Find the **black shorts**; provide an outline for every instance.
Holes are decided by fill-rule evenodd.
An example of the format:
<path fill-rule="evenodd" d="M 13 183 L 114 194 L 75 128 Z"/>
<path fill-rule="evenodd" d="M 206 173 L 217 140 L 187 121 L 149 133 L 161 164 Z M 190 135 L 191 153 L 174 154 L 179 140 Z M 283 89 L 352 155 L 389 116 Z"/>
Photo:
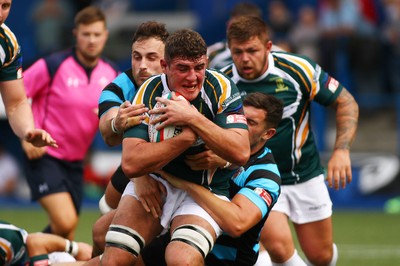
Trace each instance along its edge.
<path fill-rule="evenodd" d="M 71 196 L 78 214 L 80 211 L 83 195 L 83 187 L 84 183 L 83 176 L 83 161 L 78 161 L 70 162 L 57 159 L 48 155 L 44 155 L 42 158 L 34 160 L 30 160 L 26 157 L 26 163 L 25 165 L 26 169 L 25 174 L 30 188 L 32 201 L 35 201 L 45 196 L 56 193 L 63 192 L 68 192 Z"/>
<path fill-rule="evenodd" d="M 122 170 L 122 166 L 120 165 L 111 177 L 111 182 L 113 186 L 119 193 L 123 194 L 125 188 L 130 181 L 131 180 L 127 177 L 126 176 Z"/>

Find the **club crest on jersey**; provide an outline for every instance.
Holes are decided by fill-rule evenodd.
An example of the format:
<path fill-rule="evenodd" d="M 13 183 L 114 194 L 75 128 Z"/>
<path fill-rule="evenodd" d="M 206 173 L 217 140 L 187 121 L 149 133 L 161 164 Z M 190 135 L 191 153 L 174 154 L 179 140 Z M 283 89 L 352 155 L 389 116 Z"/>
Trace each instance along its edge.
<path fill-rule="evenodd" d="M 278 77 L 277 77 L 270 79 L 273 81 L 275 81 L 277 88 L 276 86 L 275 92 L 289 91 L 288 90 L 287 84 L 286 86 L 282 78 Z"/>
<path fill-rule="evenodd" d="M 228 124 L 237 123 L 247 124 L 247 120 L 244 115 L 238 114 L 230 114 L 232 115 L 228 115 L 226 119 L 226 123 Z"/>
<path fill-rule="evenodd" d="M 272 198 L 269 193 L 265 190 L 261 188 L 256 188 L 255 187 L 254 192 L 257 194 L 265 201 L 268 207 L 270 206 L 272 202 Z"/>

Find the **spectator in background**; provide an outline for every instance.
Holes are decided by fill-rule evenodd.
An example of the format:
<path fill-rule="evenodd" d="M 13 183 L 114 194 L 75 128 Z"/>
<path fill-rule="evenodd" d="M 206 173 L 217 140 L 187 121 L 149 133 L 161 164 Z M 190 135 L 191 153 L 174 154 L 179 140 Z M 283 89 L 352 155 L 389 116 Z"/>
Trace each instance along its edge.
<path fill-rule="evenodd" d="M 356 0 L 324 0 L 320 2 L 319 11 L 319 23 L 321 30 L 321 40 L 320 47 L 321 51 L 320 64 L 330 74 L 337 77 L 346 87 L 350 89 L 350 84 L 351 72 L 349 66 L 349 60 L 348 56 L 349 52 L 349 45 L 350 39 L 356 33 L 359 16 Z"/>
<path fill-rule="evenodd" d="M 267 18 L 266 20 L 271 32 L 270 31 L 271 38 L 274 44 L 279 47 L 286 51 L 291 51 L 290 43 L 289 38 L 289 34 L 293 25 L 292 14 L 283 1 L 278 0 L 274 0 L 269 3 L 267 10 Z"/>
<path fill-rule="evenodd" d="M 2 143 L 0 143 L 0 197 L 9 197 L 14 195 L 16 191 L 18 182 L 20 175 L 19 167 L 17 162 L 4 148 Z"/>
<path fill-rule="evenodd" d="M 394 92 L 400 93 L 400 0 L 384 0 L 383 2 L 384 4 L 385 18 L 383 26 L 383 33 L 384 43 L 387 48 L 386 51 L 388 65 L 386 69 L 387 77 L 389 84 L 390 89 Z"/>
<path fill-rule="evenodd" d="M 25 142 L 21 143 L 27 156 L 27 168 L 26 175 L 31 191 L 32 200 L 38 200 L 49 216 L 50 225 L 46 228 L 45 232 L 53 233 L 73 240 L 82 201 L 84 159 L 98 129 L 98 102 L 102 89 L 117 76 L 118 72 L 114 64 L 101 57 L 108 35 L 105 14 L 97 7 L 90 6 L 77 13 L 75 17 L 73 33 L 77 43 L 74 48 L 53 54 L 37 61 L 26 70 L 24 78 L 28 97 L 32 99 L 32 108 L 36 124 L 46 128 L 59 139 L 60 144 L 58 149 L 48 148 L 36 148 Z"/>
<path fill-rule="evenodd" d="M 71 27 L 70 23 L 73 16 L 73 9 L 69 1 L 59 0 L 43 0 L 35 4 L 32 14 L 32 19 L 35 26 L 35 39 L 38 50 L 39 56 L 55 52 L 68 46 L 70 42 L 66 38 L 64 32 Z"/>
<path fill-rule="evenodd" d="M 290 41 L 290 45 L 293 49 L 293 52 L 306 56 L 315 61 L 319 63 L 319 39 L 320 35 L 317 16 L 315 8 L 311 6 L 302 6 L 298 12 L 298 18 L 296 22 L 290 32 L 289 37 Z"/>

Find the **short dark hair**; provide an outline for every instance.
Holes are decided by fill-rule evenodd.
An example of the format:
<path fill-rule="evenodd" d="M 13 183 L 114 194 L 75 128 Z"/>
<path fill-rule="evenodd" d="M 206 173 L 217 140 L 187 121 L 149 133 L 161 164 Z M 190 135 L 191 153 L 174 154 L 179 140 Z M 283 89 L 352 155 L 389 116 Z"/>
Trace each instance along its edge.
<path fill-rule="evenodd" d="M 204 40 L 201 35 L 197 32 L 193 30 L 189 29 L 182 29 L 175 32 L 169 36 L 166 42 L 165 47 L 165 55 L 164 57 L 167 63 L 170 63 L 172 59 L 177 58 L 187 59 L 194 60 L 199 58 L 207 54 L 207 46 Z"/>
<path fill-rule="evenodd" d="M 279 99 L 272 95 L 267 94 L 259 92 L 255 92 L 253 93 L 247 94 L 243 100 L 243 106 L 250 106 L 258 109 L 262 109 L 266 112 L 266 116 L 265 123 L 267 127 L 272 128 L 276 128 L 282 119 L 283 111 L 283 102 Z"/>
<path fill-rule="evenodd" d="M 95 22 L 102 21 L 106 24 L 106 17 L 103 11 L 99 8 L 95 6 L 89 6 L 79 11 L 75 16 L 74 20 L 74 24 L 75 28 L 79 26 L 81 24 L 88 25 L 86 24 L 91 24 Z"/>
<path fill-rule="evenodd" d="M 240 42 L 244 42 L 255 36 L 257 36 L 260 40 L 264 41 L 268 41 L 269 38 L 268 33 L 268 28 L 266 24 L 263 19 L 251 16 L 239 16 L 241 17 L 234 18 L 231 23 L 229 29 L 228 27 L 227 34 L 228 44 L 230 44 L 232 40 L 236 40 Z"/>
<path fill-rule="evenodd" d="M 148 21 L 139 25 L 134 34 L 132 40 L 132 44 L 138 41 L 146 40 L 150 38 L 154 38 L 159 40 L 165 43 L 169 35 L 169 33 L 166 28 L 165 23 L 162 23 L 154 21 Z"/>
<path fill-rule="evenodd" d="M 232 18 L 240 16 L 252 16 L 262 18 L 262 11 L 256 4 L 249 2 L 239 2 L 231 9 L 230 16 Z"/>

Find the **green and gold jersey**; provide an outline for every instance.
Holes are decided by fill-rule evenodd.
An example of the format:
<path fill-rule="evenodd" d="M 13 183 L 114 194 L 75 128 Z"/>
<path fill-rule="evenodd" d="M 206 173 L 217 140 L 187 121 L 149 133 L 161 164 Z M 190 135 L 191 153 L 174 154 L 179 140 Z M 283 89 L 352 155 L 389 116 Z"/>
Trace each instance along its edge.
<path fill-rule="evenodd" d="M 24 265 L 24 263 L 27 258 L 26 245 L 25 245 L 28 234 L 25 230 L 15 226 L 6 222 L 0 221 L 0 265 L 6 265 L 17 266 Z"/>
<path fill-rule="evenodd" d="M 19 45 L 15 36 L 9 28 L 3 23 L 0 28 L 0 81 L 7 81 L 22 78 L 22 59 L 21 50 Z"/>
<path fill-rule="evenodd" d="M 194 106 L 206 117 L 222 128 L 238 128 L 247 129 L 247 124 L 243 114 L 243 106 L 240 94 L 235 84 L 223 74 L 217 71 L 211 70 L 206 70 L 205 80 L 202 88 L 197 98 L 189 103 Z M 228 196 L 228 192 L 230 175 L 223 174 L 223 171 L 216 171 L 212 169 L 201 171 L 193 171 L 184 161 L 186 154 L 195 154 L 204 151 L 205 147 L 204 141 L 199 139 L 196 144 L 165 166 L 164 170 L 180 178 L 202 185 L 211 189 L 214 193 Z M 155 97 L 167 94 L 171 91 L 167 83 L 165 74 L 154 76 L 145 81 L 136 94 L 132 104 L 137 104 L 144 103 L 150 110 L 154 107 L 156 103 Z M 149 141 L 148 129 L 148 125 L 145 120 L 143 123 L 127 130 L 124 134 L 124 138 L 130 137 L 139 138 Z"/>
<path fill-rule="evenodd" d="M 235 82 L 242 96 L 254 92 L 261 92 L 272 95 L 282 100 L 284 104 L 284 109 L 283 118 L 277 130 L 277 134 L 265 144 L 272 150 L 275 159 L 280 171 L 283 185 L 293 184 L 303 182 L 324 172 L 319 156 L 313 133 L 310 127 L 310 107 L 311 101 L 315 101 L 322 105 L 327 106 L 334 102 L 344 87 L 337 81 L 322 70 L 320 66 L 305 57 L 285 52 L 271 52 L 268 58 L 268 69 L 262 76 L 254 80 L 246 80 L 239 76 L 237 70 L 233 64 L 226 67 L 221 70 Z"/>

